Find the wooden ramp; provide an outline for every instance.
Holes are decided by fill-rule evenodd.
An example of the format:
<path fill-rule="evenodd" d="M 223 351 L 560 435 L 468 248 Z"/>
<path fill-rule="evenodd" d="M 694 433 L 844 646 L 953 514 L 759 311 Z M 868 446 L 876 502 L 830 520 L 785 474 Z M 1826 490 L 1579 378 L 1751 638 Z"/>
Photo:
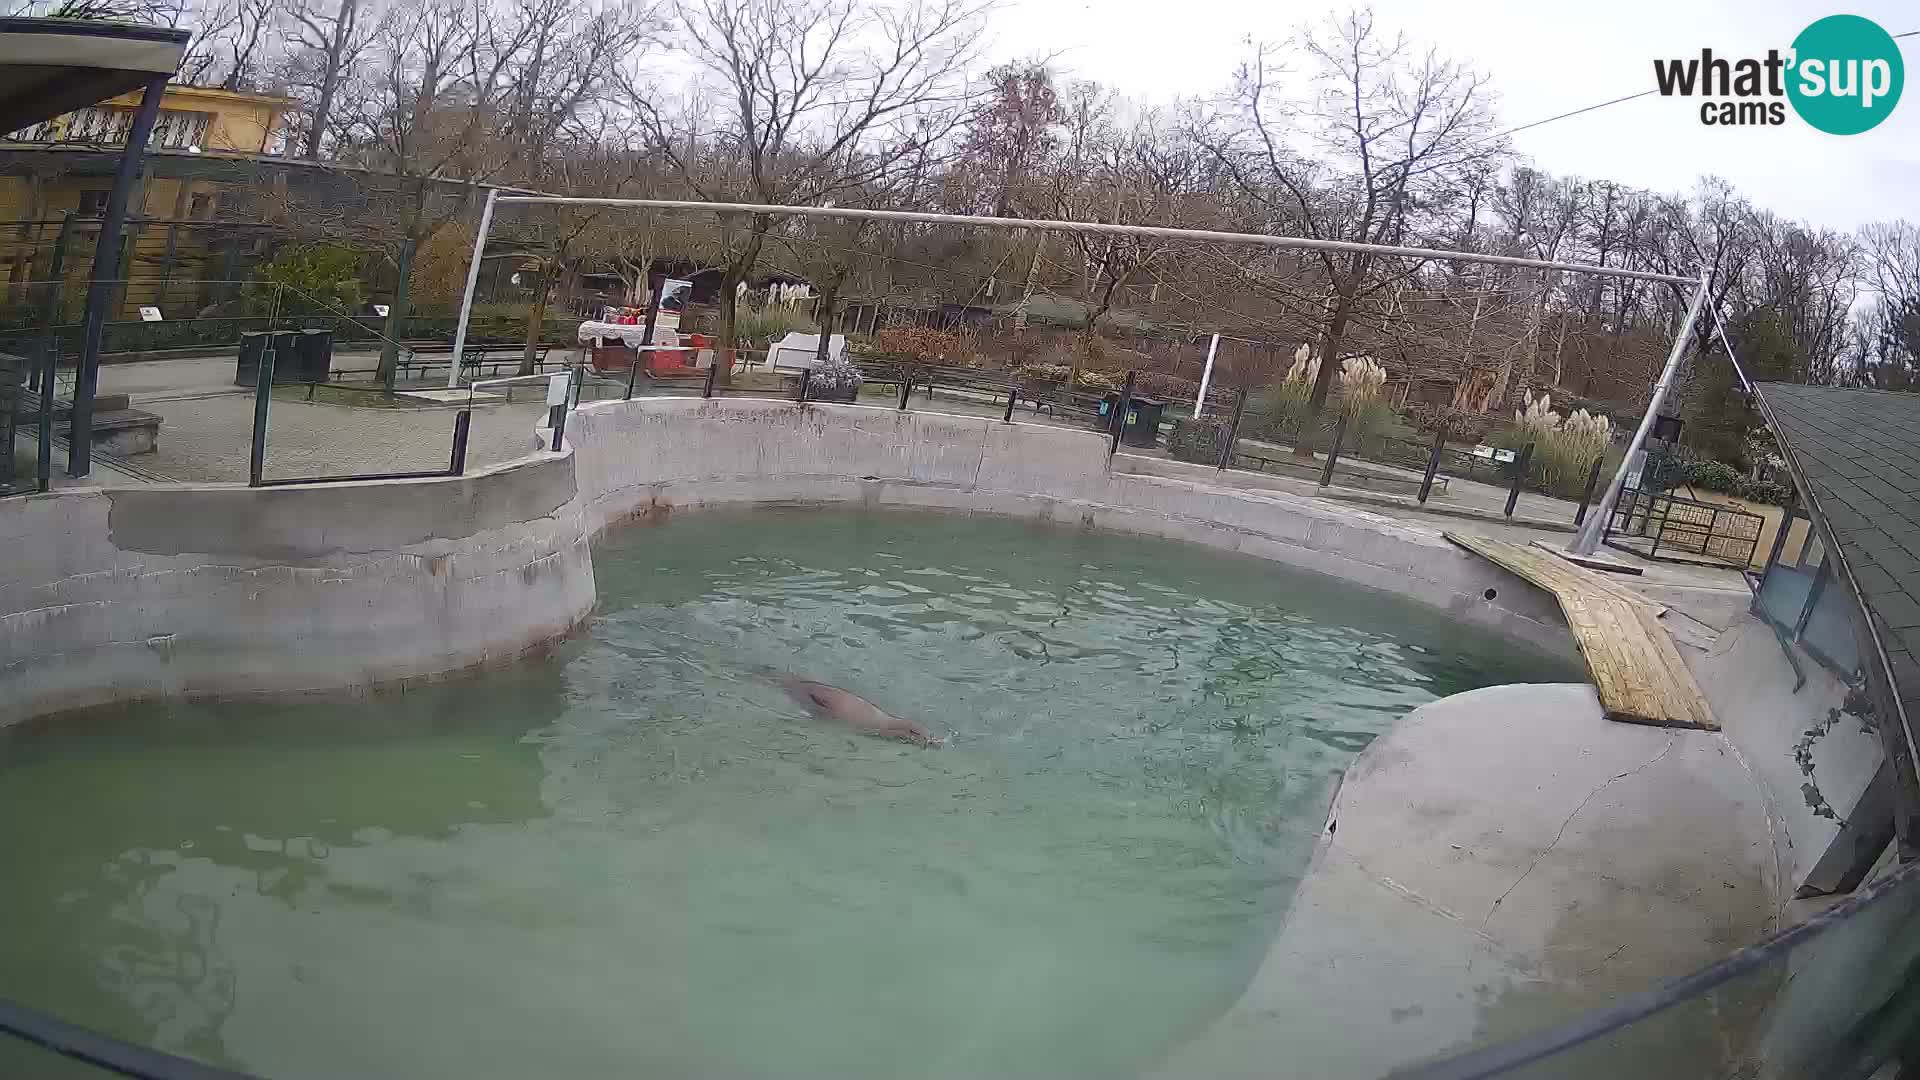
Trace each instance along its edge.
<path fill-rule="evenodd" d="M 1447 532 L 1446 539 L 1554 594 L 1592 675 L 1606 717 L 1614 721 L 1718 730 L 1719 726 L 1666 628 L 1657 619 L 1665 609 L 1600 575 L 1581 568 L 1544 550 L 1480 536 Z"/>

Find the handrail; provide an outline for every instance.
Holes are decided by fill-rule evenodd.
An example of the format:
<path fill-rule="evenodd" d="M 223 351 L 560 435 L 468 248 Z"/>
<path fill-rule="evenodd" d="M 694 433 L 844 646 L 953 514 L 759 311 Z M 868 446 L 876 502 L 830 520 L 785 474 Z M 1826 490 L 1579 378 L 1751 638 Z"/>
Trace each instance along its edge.
<path fill-rule="evenodd" d="M 75 1059 L 135 1080 L 258 1080 L 249 1074 L 219 1068 L 153 1048 L 130 1043 L 59 1019 L 52 1015 L 0 999 L 0 1035 L 8 1035 L 40 1046 L 52 1053 Z"/>

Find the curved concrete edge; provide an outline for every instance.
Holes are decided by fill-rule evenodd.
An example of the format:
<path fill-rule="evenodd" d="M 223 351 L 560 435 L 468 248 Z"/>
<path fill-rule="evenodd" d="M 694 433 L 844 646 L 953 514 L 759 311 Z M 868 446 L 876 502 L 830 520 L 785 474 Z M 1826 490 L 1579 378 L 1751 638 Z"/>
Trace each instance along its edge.
<path fill-rule="evenodd" d="M 748 399 L 655 398 L 587 403 L 570 418 L 565 448 L 455 477 L 264 488 L 176 484 L 65 491 L 0 501 L 0 534 L 12 554 L 0 568 L 0 723 L 35 714 L 145 697 L 365 688 L 495 662 L 567 632 L 589 614 L 595 601 L 589 541 L 610 524 L 694 507 L 809 502 L 989 513 L 1169 538 L 1259 557 L 1407 598 L 1495 633 L 1516 647 L 1566 659 L 1578 656 L 1553 601 L 1427 532 L 1380 516 L 1277 492 L 1231 490 L 1186 480 L 1110 472 L 1105 440 L 1099 433 L 944 414 Z"/>
<path fill-rule="evenodd" d="M 1439 534 L 1378 515 L 1275 491 L 1235 490 L 1187 480 L 1110 471 L 1106 439 L 1096 432 L 864 406 L 675 397 L 585 404 L 569 423 L 567 440 L 578 456 L 582 506 L 588 518 L 605 526 L 691 509 L 756 504 L 840 504 L 995 514 L 1174 539 L 1267 559 L 1415 601 L 1494 633 L 1517 647 L 1564 659 L 1579 657 L 1554 600 L 1448 543 Z"/>
<path fill-rule="evenodd" d="M 9 560 L 0 581 L 0 721 L 139 698 L 365 688 L 505 660 L 570 631 L 590 613 L 595 601 L 588 528 L 578 508 L 570 456 L 544 455 L 456 477 L 267 488 L 181 485 L 64 491 L 0 501 L 0 535 L 8 539 Z"/>
<path fill-rule="evenodd" d="M 1532 1031 L 1706 965 L 1767 932 L 1773 919 L 1774 872 L 1761 789 L 1717 734 L 1609 724 L 1590 686 L 1557 684 L 1498 686 L 1455 695 L 1416 709 L 1362 752 L 1344 776 L 1312 864 L 1261 966 L 1230 1012 L 1170 1057 L 1159 1076 L 1270 1077 L 1282 1061 L 1286 1075 L 1369 1078 L 1448 1052 Z M 1679 1032 L 1661 1024 L 1658 1068 L 1674 1075 L 1723 1075 L 1721 1056 L 1744 1045 L 1756 1015 L 1725 1008 Z M 1648 1049 L 1624 1037 L 1606 1048 L 1625 1066 Z"/>

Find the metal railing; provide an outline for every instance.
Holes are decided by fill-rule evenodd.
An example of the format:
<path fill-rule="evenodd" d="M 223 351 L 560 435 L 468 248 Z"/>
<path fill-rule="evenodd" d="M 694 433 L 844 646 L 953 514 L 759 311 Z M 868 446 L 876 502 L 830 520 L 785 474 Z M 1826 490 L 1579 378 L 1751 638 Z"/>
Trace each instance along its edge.
<path fill-rule="evenodd" d="M 1626 488 L 1607 523 L 1604 539 L 1606 545 L 1651 559 L 1750 569 L 1766 522 L 1761 515 L 1709 502 Z"/>

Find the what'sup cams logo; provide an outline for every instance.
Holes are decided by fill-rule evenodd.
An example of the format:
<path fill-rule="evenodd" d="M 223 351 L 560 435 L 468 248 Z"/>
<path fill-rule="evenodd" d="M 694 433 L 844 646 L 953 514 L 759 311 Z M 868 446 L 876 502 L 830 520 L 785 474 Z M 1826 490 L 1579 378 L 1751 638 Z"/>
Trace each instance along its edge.
<path fill-rule="evenodd" d="M 1699 97 L 1699 122 L 1712 126 L 1784 125 L 1788 106 L 1814 128 L 1830 134 L 1851 135 L 1869 131 L 1889 116 L 1900 98 L 1904 81 L 1903 61 L 1895 38 L 1873 21 L 1856 15 L 1833 15 L 1812 23 L 1797 36 L 1786 53 L 1770 48 L 1764 58 L 1727 59 L 1704 47 L 1698 57 L 1654 60 L 1656 83 L 1662 96 Z"/>

